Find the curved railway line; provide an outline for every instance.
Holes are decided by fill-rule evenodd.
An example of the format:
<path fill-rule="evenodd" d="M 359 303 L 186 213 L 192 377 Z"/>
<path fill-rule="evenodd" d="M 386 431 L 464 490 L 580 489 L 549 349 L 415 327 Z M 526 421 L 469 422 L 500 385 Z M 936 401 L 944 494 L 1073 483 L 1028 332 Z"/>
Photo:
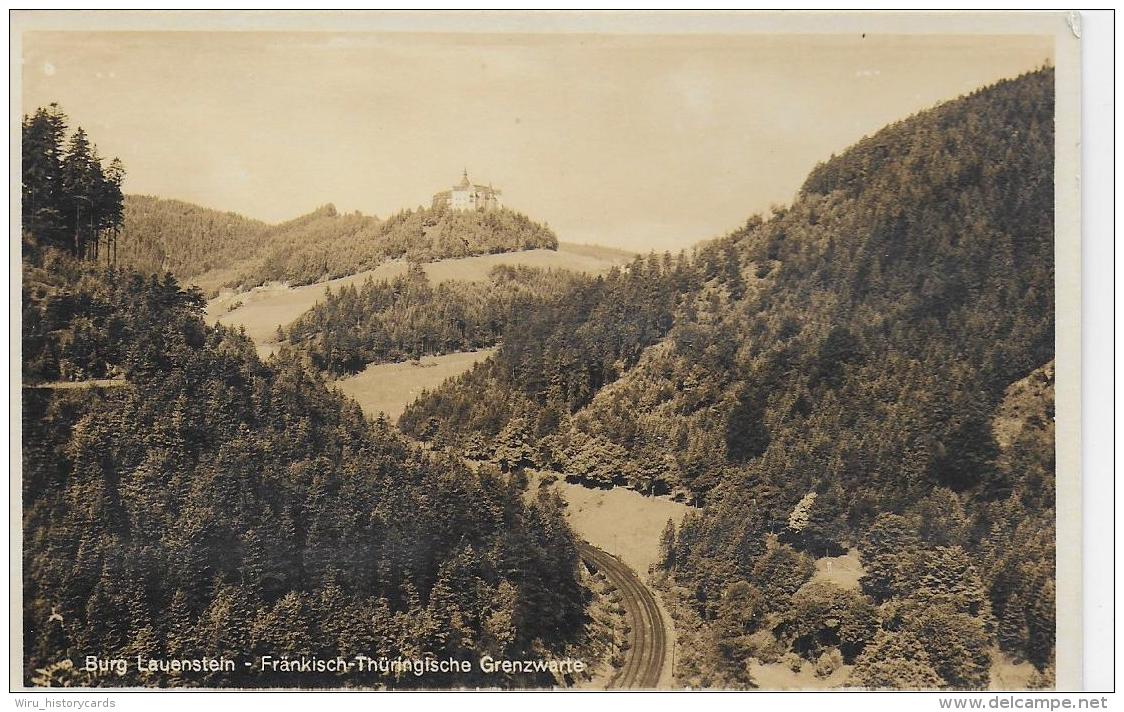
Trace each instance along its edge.
<path fill-rule="evenodd" d="M 579 542 L 578 549 L 580 555 L 590 566 L 603 573 L 621 594 L 631 628 L 627 638 L 630 644 L 624 655 L 624 663 L 607 684 L 610 689 L 656 689 L 659 684 L 668 644 L 667 625 L 652 593 L 629 567 L 615 557 L 585 542 Z"/>

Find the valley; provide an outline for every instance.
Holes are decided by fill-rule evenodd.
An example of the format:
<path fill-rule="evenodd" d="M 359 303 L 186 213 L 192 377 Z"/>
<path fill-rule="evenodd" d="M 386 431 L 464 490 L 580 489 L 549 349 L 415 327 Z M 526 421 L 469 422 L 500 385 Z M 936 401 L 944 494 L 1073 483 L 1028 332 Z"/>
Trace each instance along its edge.
<path fill-rule="evenodd" d="M 117 655 L 317 651 L 348 657 L 358 652 L 459 657 L 581 652 L 599 663 L 596 684 L 635 689 L 670 685 L 721 689 L 1051 687 L 1056 673 L 1052 70 L 1042 68 L 890 125 L 815 167 L 792 203 L 678 253 L 646 254 L 558 242 L 550 227 L 498 206 L 499 192 L 466 178 L 428 207 L 380 218 L 324 208 L 273 226 L 157 197 L 122 203 L 117 169 L 90 177 L 105 184 L 107 231 L 127 223 L 123 264 L 98 262 L 102 232 L 63 220 L 81 193 L 60 197 L 50 175 L 99 161 L 61 143 L 62 115 L 43 109 L 24 126 L 42 171 L 25 171 L 28 195 L 55 207 L 25 215 L 22 316 L 26 667 L 45 670 L 66 651 L 98 647 Z M 353 687 L 549 686 L 584 682 L 544 676 L 497 681 L 462 677 L 346 680 Z M 325 686 L 310 679 L 256 674 L 240 668 L 192 684 L 237 687 Z"/>

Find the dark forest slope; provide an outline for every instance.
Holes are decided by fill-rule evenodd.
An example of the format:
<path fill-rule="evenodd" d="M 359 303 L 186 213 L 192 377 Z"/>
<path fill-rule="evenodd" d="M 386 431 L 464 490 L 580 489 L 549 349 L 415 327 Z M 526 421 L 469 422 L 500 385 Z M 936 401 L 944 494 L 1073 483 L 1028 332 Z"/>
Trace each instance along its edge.
<path fill-rule="evenodd" d="M 467 469 L 458 459 L 422 453 L 382 423 L 367 422 L 356 404 L 337 394 L 293 360 L 260 361 L 247 337 L 202 322 L 202 295 L 173 281 L 126 270 L 101 271 L 49 251 L 41 264 L 24 265 L 25 381 L 116 376 L 115 388 L 23 389 L 23 638 L 25 683 L 94 685 L 272 687 L 550 685 L 550 677 L 431 673 L 421 677 L 345 671 L 338 676 L 264 671 L 242 665 L 264 655 L 293 658 L 420 657 L 471 659 L 486 653 L 502 660 L 555 651 L 580 636 L 585 604 L 575 545 L 556 497 L 543 495 L 531 502 L 512 478 Z M 136 655 L 148 659 L 233 659 L 235 671 L 137 674 Z M 80 672 L 61 660 L 129 658 L 128 674 Z"/>
<path fill-rule="evenodd" d="M 487 281 L 476 282 L 459 280 L 431 284 L 422 266 L 413 264 L 406 273 L 390 280 L 376 281 L 369 279 L 360 286 L 345 286 L 327 296 L 285 329 L 286 344 L 306 356 L 312 368 L 334 375 L 356 373 L 372 363 L 384 363 L 491 347 L 496 343 L 511 320 L 538 308 L 541 301 L 568 292 L 570 286 L 584 277 L 565 270 L 543 270 L 519 266 L 501 265 L 493 268 Z"/>
<path fill-rule="evenodd" d="M 265 236 L 269 228 L 267 224 L 232 213 L 213 210 L 181 201 L 142 195 L 127 195 L 124 201 L 124 219 L 118 241 L 118 257 L 120 262 L 145 273 L 172 273 L 177 279 L 185 280 L 250 259 L 267 245 Z"/>
<path fill-rule="evenodd" d="M 1053 503 L 1040 478 L 1053 471 L 1052 448 L 1031 447 L 1017 467 L 992 436 L 992 422 L 1007 387 L 1053 358 L 1053 70 L 1046 69 L 982 90 L 892 125 L 813 170 L 795 204 L 698 249 L 691 260 L 652 260 L 574 292 L 569 302 L 540 313 L 507 334 L 496 357 L 408 409 L 400 423 L 410 432 L 477 442 L 507 462 L 532 463 L 598 482 L 626 482 L 646 490 L 679 489 L 708 506 L 687 521 L 667 552 L 666 570 L 710 622 L 727 683 L 749 684 L 741 658 L 773 656 L 763 637 L 813 662 L 827 652 L 857 664 L 853 684 L 985 687 L 993 644 L 1048 671 L 1053 655 Z M 806 586 L 812 557 L 838 552 L 858 546 L 868 573 L 860 593 Z"/>

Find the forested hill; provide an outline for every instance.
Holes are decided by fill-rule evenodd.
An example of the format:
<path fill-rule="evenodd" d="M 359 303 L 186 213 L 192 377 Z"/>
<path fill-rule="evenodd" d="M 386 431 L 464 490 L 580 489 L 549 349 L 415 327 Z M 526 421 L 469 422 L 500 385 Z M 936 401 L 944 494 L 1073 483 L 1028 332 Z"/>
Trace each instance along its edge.
<path fill-rule="evenodd" d="M 527 492 L 526 481 L 416 447 L 382 421 L 367 420 L 359 408 L 285 352 L 263 363 L 245 333 L 203 322 L 204 295 L 164 270 L 212 269 L 270 245 L 262 270 L 304 265 L 298 257 L 350 244 L 370 255 L 439 254 L 456 235 L 460 249 L 500 250 L 554 237 L 512 214 L 481 216 L 405 213 L 387 221 L 337 214 L 330 207 L 277 227 L 156 198 L 130 200 L 131 230 L 149 230 L 147 243 L 134 232 L 123 239 L 125 262 L 148 263 L 144 272 L 103 259 L 121 225 L 121 163 L 103 166 L 89 137 L 79 127 L 67 141 L 67 117 L 53 104 L 23 119 L 22 315 L 22 683 L 29 686 L 228 687 L 509 687 L 565 684 L 548 673 L 514 674 L 436 668 L 372 671 L 350 668 L 331 676 L 315 663 L 337 658 L 444 659 L 559 657 L 584 639 L 586 597 L 575 543 L 556 494 Z M 313 670 L 259 667 L 260 656 L 308 662 Z M 377 240 L 359 245 L 345 239 L 368 230 Z M 83 669 L 91 656 L 104 661 L 98 670 Z M 141 659 L 161 664 L 141 670 Z"/>
<path fill-rule="evenodd" d="M 569 292 L 573 285 L 587 278 L 578 273 L 560 269 L 541 270 L 523 266 L 500 265 L 493 268 L 487 281 L 476 282 L 460 280 L 431 284 L 422 267 L 414 263 L 403 276 L 380 282 L 369 279 L 359 287 L 345 286 L 302 315 L 284 330 L 284 341 L 306 356 L 312 368 L 334 375 L 356 373 L 368 365 L 485 348 L 495 344 L 511 322 L 541 307 L 542 302 Z"/>
<path fill-rule="evenodd" d="M 382 422 L 368 422 L 355 404 L 329 389 L 296 361 L 280 356 L 263 364 L 246 336 L 202 322 L 203 296 L 174 282 L 130 270 L 100 269 L 47 249 L 41 261 L 25 264 L 23 284 L 24 384 L 61 378 L 90 379 L 69 389 L 25 387 L 23 394 L 23 683 L 31 685 L 265 687 L 447 687 L 553 685 L 550 676 L 469 674 L 283 673 L 242 666 L 262 655 L 296 659 L 428 657 L 518 659 L 559 654 L 582 635 L 584 600 L 575 545 L 556 495 L 529 496 L 514 479 L 486 469 L 474 473 L 457 458 L 423 453 Z M 174 673 L 90 673 L 63 662 L 115 658 L 237 660 L 235 670 Z"/>
<path fill-rule="evenodd" d="M 185 202 L 144 195 L 126 195 L 124 202 L 124 218 L 118 243 L 118 260 L 145 273 L 172 273 L 177 279 L 188 280 L 218 269 L 250 259 L 267 244 L 265 237 L 270 227 L 266 223 L 246 218 L 235 213 L 218 211 Z"/>
<path fill-rule="evenodd" d="M 405 210 L 384 220 L 356 212 L 342 214 L 329 204 L 296 219 L 273 225 L 179 201 L 132 195 L 125 197 L 124 220 L 118 246 L 118 259 L 142 271 L 169 271 L 178 279 L 196 284 L 209 293 L 223 287 L 252 287 L 274 279 L 296 285 L 353 274 L 374 267 L 388 259 L 404 259 L 417 262 L 537 248 L 556 249 L 558 240 L 551 230 L 514 211 L 465 212 L 427 209 Z"/>
<path fill-rule="evenodd" d="M 400 423 L 410 433 L 472 443 L 513 466 L 533 464 L 599 483 L 628 483 L 645 491 L 678 490 L 707 506 L 669 538 L 664 568 L 674 585 L 687 588 L 713 647 L 692 672 L 716 684 L 751 684 L 745 658 L 772 661 L 787 652 L 818 663 L 824 655 L 854 665 L 852 685 L 986 687 L 993 646 L 1033 663 L 1049 681 L 1054 641 L 1052 489 L 1041 485 L 1053 476 L 1052 434 L 1014 455 L 999 449 L 991 429 L 1006 388 L 1054 358 L 1053 70 L 1048 68 L 991 86 L 888 127 L 814 169 L 794 204 L 697 249 L 688 259 L 652 259 L 575 292 L 505 335 L 498 355 L 407 409 Z M 867 573 L 858 592 L 810 580 L 813 558 L 858 547 Z"/>

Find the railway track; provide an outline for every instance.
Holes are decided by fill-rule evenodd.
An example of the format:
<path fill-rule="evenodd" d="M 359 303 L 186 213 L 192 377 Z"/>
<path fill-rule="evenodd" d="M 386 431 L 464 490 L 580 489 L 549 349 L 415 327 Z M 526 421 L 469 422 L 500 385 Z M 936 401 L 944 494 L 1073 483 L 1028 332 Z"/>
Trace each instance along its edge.
<path fill-rule="evenodd" d="M 652 593 L 629 567 L 618 559 L 586 542 L 580 542 L 578 546 L 579 555 L 595 569 L 602 572 L 621 593 L 631 629 L 627 637 L 631 646 L 624 652 L 624 665 L 614 674 L 607 687 L 611 689 L 655 689 L 659 684 L 667 648 L 668 634 L 666 623 Z"/>

